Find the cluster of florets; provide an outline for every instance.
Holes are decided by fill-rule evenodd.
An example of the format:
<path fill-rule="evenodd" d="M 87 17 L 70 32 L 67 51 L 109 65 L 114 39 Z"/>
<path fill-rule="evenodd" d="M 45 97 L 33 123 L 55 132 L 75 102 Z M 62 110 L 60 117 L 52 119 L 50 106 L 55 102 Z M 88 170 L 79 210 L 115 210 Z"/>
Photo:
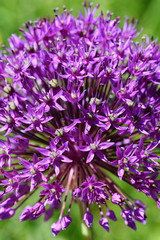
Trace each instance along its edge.
<path fill-rule="evenodd" d="M 105 173 L 107 171 L 117 176 L 117 182 L 122 180 L 133 186 L 137 190 L 153 198 L 160 208 L 160 188 L 159 171 L 160 167 L 158 154 L 160 137 L 159 129 L 160 113 L 160 54 L 159 46 L 155 41 L 151 41 L 147 38 L 143 38 L 141 44 L 132 40 L 138 35 L 136 28 L 137 23 L 126 20 L 122 28 L 119 27 L 120 18 L 112 19 L 112 13 L 102 14 L 95 18 L 96 8 L 92 10 L 91 5 L 85 6 L 85 16 L 81 12 L 76 19 L 65 8 L 62 14 L 55 12 L 55 18 L 51 21 L 47 19 L 41 19 L 35 22 L 28 22 L 25 29 L 20 29 L 23 33 L 23 38 L 13 35 L 9 39 L 10 47 L 1 53 L 0 70 L 0 182 L 2 188 L 0 195 L 0 220 L 12 217 L 17 209 L 33 194 L 39 190 L 39 198 L 30 206 L 26 206 L 20 217 L 20 221 L 29 219 L 34 220 L 44 214 L 46 220 L 53 216 L 54 209 L 61 209 L 58 221 L 52 224 L 53 235 L 57 235 L 60 230 L 66 229 L 71 222 L 71 207 L 73 201 L 83 204 L 83 220 L 88 227 L 92 227 L 93 217 L 90 206 L 94 203 L 100 210 L 100 225 L 109 232 L 109 220 L 117 221 L 117 217 L 113 210 L 108 206 L 108 202 L 119 206 L 121 210 L 121 216 L 129 227 L 136 229 L 135 220 L 144 223 L 146 218 L 145 211 L 146 207 L 141 201 L 132 199 L 125 195 L 112 179 Z"/>

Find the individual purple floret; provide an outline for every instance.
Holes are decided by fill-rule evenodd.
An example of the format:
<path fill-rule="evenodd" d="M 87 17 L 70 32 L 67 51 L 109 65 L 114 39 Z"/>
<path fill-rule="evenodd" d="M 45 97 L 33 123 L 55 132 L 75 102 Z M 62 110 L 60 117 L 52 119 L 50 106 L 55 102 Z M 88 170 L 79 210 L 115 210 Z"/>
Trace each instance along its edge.
<path fill-rule="evenodd" d="M 91 227 L 93 222 L 93 215 L 91 213 L 87 212 L 84 214 L 84 215 L 83 219 L 87 226 L 87 227 Z"/>
<path fill-rule="evenodd" d="M 84 3 L 85 14 L 80 13 L 75 19 L 66 9 L 60 14 L 55 9 L 55 19 L 46 18 L 26 23 L 25 29 L 20 29 L 22 36 L 12 35 L 9 40 L 9 47 L 2 51 L 0 55 L 0 184 L 0 220 L 11 218 L 22 205 L 26 204 L 19 218 L 20 221 L 36 219 L 43 215 L 45 221 L 51 218 L 55 212 L 59 210 L 59 218 L 50 226 L 55 237 L 59 232 L 68 228 L 72 221 L 72 205 L 73 201 L 80 205 L 82 219 L 88 228 L 92 227 L 94 221 L 93 206 L 99 210 L 99 223 L 106 231 L 110 231 L 110 221 L 117 221 L 119 217 L 112 206 L 116 205 L 121 211 L 120 216 L 128 227 L 136 230 L 136 221 L 146 224 L 146 207 L 143 202 L 125 194 L 119 186 L 119 182 L 123 181 L 139 192 L 143 193 L 154 200 L 160 209 L 160 162 L 160 86 L 160 47 L 156 41 L 152 41 L 147 37 L 143 37 L 140 43 L 134 40 L 139 34 L 136 29 L 137 22 L 126 19 L 123 26 L 119 26 L 120 18 L 113 18 L 111 12 L 97 14 L 98 4 L 93 10 L 90 3 Z M 36 192 L 32 205 L 27 205 L 27 200 Z"/>
<path fill-rule="evenodd" d="M 102 227 L 107 231 L 109 232 L 110 228 L 109 226 L 108 219 L 103 217 L 102 217 L 99 222 Z"/>

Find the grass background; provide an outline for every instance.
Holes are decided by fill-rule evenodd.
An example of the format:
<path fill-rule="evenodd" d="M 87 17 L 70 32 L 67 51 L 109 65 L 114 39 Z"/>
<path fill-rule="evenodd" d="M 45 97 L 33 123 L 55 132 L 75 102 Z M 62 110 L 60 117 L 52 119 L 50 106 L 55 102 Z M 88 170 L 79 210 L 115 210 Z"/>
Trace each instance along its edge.
<path fill-rule="evenodd" d="M 63 4 L 69 9 L 73 9 L 73 15 L 77 15 L 79 10 L 83 10 L 82 3 L 84 1 L 78 0 L 73 1 L 71 0 L 56 0 L 58 1 L 52 0 L 0 0 L 0 18 L 1 16 L 0 25 L 0 30 L 1 40 L 5 43 L 7 42 L 7 38 L 13 33 L 17 33 L 19 28 L 23 26 L 23 24 L 29 20 L 34 20 L 39 17 L 43 17 L 47 15 L 53 16 L 52 9 L 58 7 L 61 11 Z M 114 12 L 115 16 L 121 16 L 123 20 L 125 16 L 133 17 L 139 20 L 139 27 L 143 26 L 144 30 L 143 33 L 154 37 L 155 38 L 160 36 L 160 19 L 159 15 L 160 9 L 160 0 L 91 0 L 95 4 L 100 3 L 101 5 L 100 10 L 106 11 L 107 10 Z"/>
<path fill-rule="evenodd" d="M 29 20 L 35 20 L 39 17 L 44 17 L 47 15 L 53 16 L 53 8 L 58 7 L 61 11 L 64 4 L 69 9 L 73 9 L 73 15 L 77 16 L 79 10 L 83 10 L 82 5 L 82 1 L 78 0 L 73 1 L 71 0 L 44 0 L 0 0 L 0 42 L 7 44 L 8 37 L 13 33 L 18 33 L 18 28 L 23 27 L 23 24 Z M 139 199 L 143 199 L 145 203 L 149 208 L 147 211 L 148 218 L 146 226 L 139 223 L 137 224 L 138 230 L 134 231 L 125 226 L 123 220 L 121 220 L 119 209 L 115 209 L 119 220 L 118 222 L 110 222 L 112 232 L 108 233 L 98 225 L 99 215 L 95 207 L 93 210 L 95 215 L 93 228 L 94 240 L 102 239 L 100 240 L 123 240 L 127 239 L 132 240 L 160 240 L 160 212 L 157 208 L 155 203 L 140 193 L 137 193 L 132 189 L 121 183 L 123 189 L 135 198 Z M 123 22 L 125 16 L 133 17 L 139 20 L 139 28 L 143 27 L 142 35 L 147 34 L 155 39 L 160 37 L 160 0 L 100 0 L 92 0 L 94 4 L 101 3 L 100 10 L 114 12 L 114 16 L 121 16 Z M 0 224 L 0 240 L 49 240 L 53 239 L 50 229 L 50 225 L 57 220 L 58 212 L 55 212 L 55 216 L 47 222 L 43 222 L 43 217 L 33 222 L 29 221 L 20 223 L 18 217 L 22 209 L 22 208 L 17 212 L 16 216 L 9 220 L 1 221 Z M 81 226 L 80 215 L 78 206 L 74 203 L 72 213 L 73 222 L 66 231 L 62 231 L 56 238 L 56 240 L 75 240 L 75 239 L 79 240 L 83 239 L 81 231 Z M 36 201 L 37 197 L 32 197 L 27 204 L 32 204 Z"/>

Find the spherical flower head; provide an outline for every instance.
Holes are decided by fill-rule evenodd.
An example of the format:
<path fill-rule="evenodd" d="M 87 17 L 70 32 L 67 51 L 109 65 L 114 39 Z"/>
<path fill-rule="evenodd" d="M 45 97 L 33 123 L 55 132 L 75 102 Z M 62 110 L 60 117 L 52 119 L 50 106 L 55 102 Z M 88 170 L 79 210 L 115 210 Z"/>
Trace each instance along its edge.
<path fill-rule="evenodd" d="M 135 230 L 137 221 L 146 223 L 145 205 L 139 200 L 134 199 L 134 196 L 126 196 L 118 186 L 119 181 L 125 181 L 138 191 L 142 192 L 157 202 L 157 206 L 160 207 L 159 152 L 160 135 L 159 131 L 160 113 L 160 49 L 156 41 L 151 41 L 146 36 L 139 44 L 133 39 L 139 35 L 136 29 L 137 23 L 126 19 L 123 27 L 119 27 L 120 17 L 114 19 L 111 13 L 101 13 L 97 18 L 95 14 L 99 6 L 92 8 L 91 4 L 84 3 L 85 14 L 80 13 L 76 18 L 66 10 L 61 14 L 55 10 L 55 17 L 52 21 L 48 18 L 40 19 L 35 22 L 28 22 L 25 29 L 20 29 L 24 37 L 12 35 L 9 40 L 10 47 L 1 53 L 0 58 L 0 169 L 1 176 L 0 183 L 2 187 L 0 194 L 0 220 L 12 217 L 15 213 L 34 193 L 38 192 L 39 196 L 31 206 L 25 207 L 20 216 L 20 221 L 37 219 L 43 214 L 45 221 L 52 217 L 55 211 L 59 211 L 59 218 L 51 226 L 54 237 L 61 231 L 66 229 L 72 223 L 72 205 L 73 201 L 80 205 L 84 223 L 89 228 L 95 224 L 91 205 L 99 209 L 99 224 L 108 232 L 110 228 L 109 221 L 117 221 L 117 216 L 111 207 L 116 204 L 121 210 L 121 216 L 127 226 Z M 117 181 L 112 180 L 112 176 L 117 176 Z"/>

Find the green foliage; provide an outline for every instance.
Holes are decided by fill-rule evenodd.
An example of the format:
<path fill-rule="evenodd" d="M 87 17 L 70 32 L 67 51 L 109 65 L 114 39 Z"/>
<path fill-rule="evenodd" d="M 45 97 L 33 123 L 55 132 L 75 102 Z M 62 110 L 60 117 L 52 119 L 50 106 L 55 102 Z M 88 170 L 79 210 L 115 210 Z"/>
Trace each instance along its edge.
<path fill-rule="evenodd" d="M 7 38 L 13 33 L 18 33 L 18 28 L 22 28 L 24 23 L 30 20 L 35 20 L 39 17 L 44 17 L 48 15 L 53 16 L 53 8 L 59 7 L 60 11 L 61 11 L 64 4 L 68 9 L 73 9 L 73 14 L 76 16 L 79 10 L 83 11 L 82 4 L 83 1 L 79 0 L 74 1 L 64 0 L 60 0 L 56 1 L 52 0 L 7 0 L 0 0 L 0 14 L 1 18 L 0 25 L 0 34 L 2 43 L 7 43 Z M 159 15 L 160 7 L 160 0 L 107 0 L 109 1 L 103 0 L 99 1 L 93 0 L 93 4 L 97 4 L 99 2 L 101 6 L 99 11 L 103 10 L 104 12 L 108 10 L 114 12 L 115 16 L 121 16 L 123 20 L 125 16 L 133 17 L 139 20 L 139 27 L 143 26 L 144 30 L 143 29 L 143 34 L 148 34 L 156 38 L 160 36 L 160 27 L 159 29 L 160 21 Z"/>

